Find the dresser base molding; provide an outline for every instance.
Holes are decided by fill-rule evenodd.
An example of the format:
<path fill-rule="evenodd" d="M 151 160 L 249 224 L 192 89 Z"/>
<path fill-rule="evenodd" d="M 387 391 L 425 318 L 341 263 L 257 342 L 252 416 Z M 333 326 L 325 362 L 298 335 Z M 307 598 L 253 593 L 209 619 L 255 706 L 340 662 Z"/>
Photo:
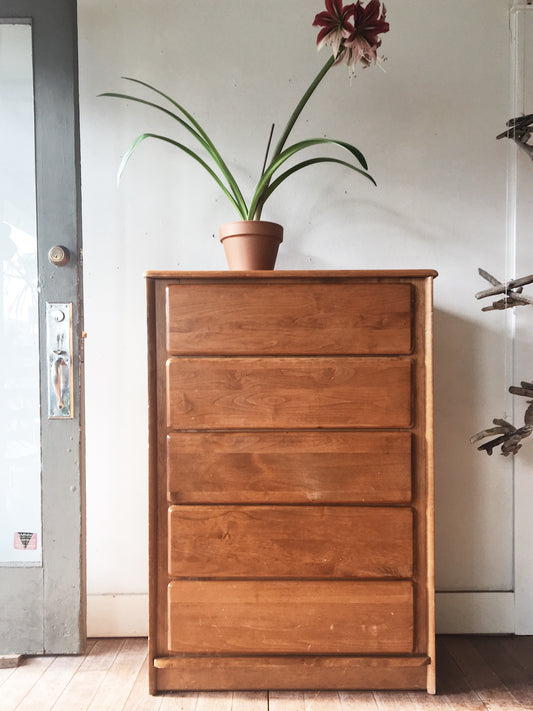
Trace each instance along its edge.
<path fill-rule="evenodd" d="M 333 689 L 356 690 L 385 689 L 428 689 L 429 656 L 294 656 L 234 657 L 209 656 L 185 657 L 161 657 L 154 660 L 157 683 L 156 687 L 158 691 L 177 690 L 183 691 L 194 690 L 217 691 L 242 690 L 266 690 Z"/>

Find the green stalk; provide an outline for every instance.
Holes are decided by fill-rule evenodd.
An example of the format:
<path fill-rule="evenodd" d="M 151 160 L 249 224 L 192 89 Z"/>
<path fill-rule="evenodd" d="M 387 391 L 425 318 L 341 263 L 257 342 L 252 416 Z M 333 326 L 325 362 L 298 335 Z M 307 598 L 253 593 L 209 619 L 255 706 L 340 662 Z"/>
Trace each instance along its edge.
<path fill-rule="evenodd" d="M 280 154 L 295 124 L 303 109 L 319 84 L 336 61 L 336 57 L 332 55 L 323 66 L 302 97 L 292 113 L 286 126 L 277 144 L 272 157 L 271 165 Z M 259 199 L 254 214 L 250 215 L 250 219 L 260 219 L 262 211 L 266 198 L 266 196 Z M 265 187 L 265 192 L 268 188 L 268 182 Z"/>
<path fill-rule="evenodd" d="M 272 161 L 281 153 L 291 131 L 303 109 L 319 84 L 334 63 L 337 58 L 332 55 L 327 61 L 310 85 L 299 102 L 291 115 L 282 135 L 281 136 L 277 144 L 272 157 Z"/>

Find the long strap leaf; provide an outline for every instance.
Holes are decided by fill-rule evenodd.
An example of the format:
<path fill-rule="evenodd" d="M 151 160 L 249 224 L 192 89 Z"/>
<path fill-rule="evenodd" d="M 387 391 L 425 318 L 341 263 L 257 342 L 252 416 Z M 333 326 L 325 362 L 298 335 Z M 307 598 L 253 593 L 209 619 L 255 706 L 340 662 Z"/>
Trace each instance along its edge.
<path fill-rule="evenodd" d="M 326 157 L 318 157 L 304 161 L 293 166 L 281 175 L 269 185 L 268 190 L 264 193 L 263 197 L 265 201 L 279 185 L 291 175 L 305 167 L 319 163 L 325 163 L 329 162 L 339 164 L 351 169 L 368 179 L 375 185 L 377 184 L 370 174 L 345 161 L 336 158 Z"/>
<path fill-rule="evenodd" d="M 224 175 L 236 199 L 242 208 L 246 211 L 246 203 L 237 183 L 227 165 L 211 140 L 203 128 L 196 120 L 193 115 L 171 97 L 155 87 L 144 81 L 130 77 L 121 77 L 124 79 L 141 85 L 149 89 L 167 100 L 183 114 L 202 137 L 210 147 L 210 153 Z"/>
<path fill-rule="evenodd" d="M 266 193 L 271 179 L 273 175 L 280 166 L 295 154 L 300 151 L 316 145 L 327 144 L 331 144 L 339 146 L 348 151 L 357 159 L 364 169 L 367 169 L 367 163 L 362 153 L 354 146 L 346 142 L 334 139 L 322 138 L 317 138 L 313 139 L 308 139 L 297 143 L 285 149 L 278 157 L 273 159 L 260 180 L 250 204 L 248 212 L 248 219 L 254 219 L 255 216 L 260 213 L 267 196 Z"/>
<path fill-rule="evenodd" d="M 114 92 L 106 92 L 98 95 L 102 97 L 106 97 L 119 98 L 136 102 L 152 107 L 170 116 L 180 123 L 185 128 L 203 145 L 206 150 L 210 151 L 210 145 L 200 133 L 196 131 L 194 127 L 189 124 L 176 114 L 168 109 L 152 102 L 131 95 Z"/>
<path fill-rule="evenodd" d="M 210 166 L 193 151 L 186 146 L 174 140 L 164 136 L 150 133 L 143 133 L 136 138 L 127 151 L 122 160 L 119 169 L 117 179 L 120 180 L 121 175 L 126 165 L 134 152 L 141 143 L 148 138 L 157 139 L 171 144 L 183 151 L 200 164 L 212 177 L 223 191 L 234 206 L 242 219 L 246 219 L 246 210 L 243 210 L 233 194 L 227 188 Z"/>

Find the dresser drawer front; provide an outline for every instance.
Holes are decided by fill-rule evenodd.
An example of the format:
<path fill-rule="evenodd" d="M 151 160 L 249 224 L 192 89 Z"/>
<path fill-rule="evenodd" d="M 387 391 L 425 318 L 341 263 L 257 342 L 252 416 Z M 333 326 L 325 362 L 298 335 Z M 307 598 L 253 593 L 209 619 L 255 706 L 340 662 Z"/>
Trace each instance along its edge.
<path fill-rule="evenodd" d="M 182 284 L 167 287 L 167 350 L 175 354 L 383 354 L 406 354 L 411 352 L 412 288 L 409 283 L 357 283 L 308 283 L 295 284 Z"/>
<path fill-rule="evenodd" d="M 167 480 L 168 500 L 173 503 L 410 503 L 412 496 L 411 432 L 303 432 L 283 431 L 276 432 L 171 432 L 167 438 Z"/>
<path fill-rule="evenodd" d="M 356 357 L 276 358 L 174 358 L 167 360 L 167 423 L 170 428 L 185 429 L 355 427 L 389 427 L 408 428 L 411 423 L 411 360 L 407 358 L 360 358 Z"/>
<path fill-rule="evenodd" d="M 408 653 L 413 651 L 413 590 L 410 582 L 291 581 L 172 581 L 168 588 L 168 647 L 172 653 L 309 654 Z"/>
<path fill-rule="evenodd" d="M 218 578 L 410 578 L 413 573 L 413 513 L 408 508 L 312 506 L 173 506 L 169 510 L 169 573 L 171 577 Z"/>

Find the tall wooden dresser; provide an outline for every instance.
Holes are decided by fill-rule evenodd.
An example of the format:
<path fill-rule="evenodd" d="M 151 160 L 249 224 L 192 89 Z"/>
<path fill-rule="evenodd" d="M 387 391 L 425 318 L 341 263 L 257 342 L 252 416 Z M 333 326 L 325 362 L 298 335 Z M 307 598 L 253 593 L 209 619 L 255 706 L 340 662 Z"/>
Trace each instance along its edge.
<path fill-rule="evenodd" d="M 435 271 L 396 271 L 151 272 L 147 273 L 148 309 L 150 460 L 150 690 L 311 689 L 435 689 L 434 617 L 432 421 L 432 282 Z"/>

